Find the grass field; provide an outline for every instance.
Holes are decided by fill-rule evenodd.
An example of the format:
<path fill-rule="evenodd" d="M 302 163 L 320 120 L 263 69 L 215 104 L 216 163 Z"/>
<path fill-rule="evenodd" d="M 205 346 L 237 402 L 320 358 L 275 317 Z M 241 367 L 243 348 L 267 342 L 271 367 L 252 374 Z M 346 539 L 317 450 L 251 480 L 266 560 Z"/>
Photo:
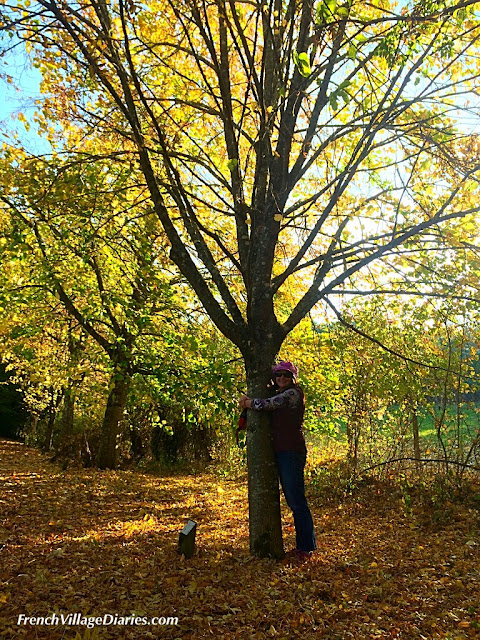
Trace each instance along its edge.
<path fill-rule="evenodd" d="M 375 412 L 365 415 L 361 423 L 348 422 L 340 417 L 336 419 L 325 418 L 319 422 L 318 429 L 306 434 L 315 466 L 322 464 L 322 460 L 340 459 L 348 456 L 349 448 L 349 428 L 351 439 L 357 437 L 357 454 L 359 462 L 365 466 L 396 458 L 415 456 L 412 420 L 412 416 L 403 415 L 398 407 L 393 406 L 381 414 Z M 422 458 L 433 459 L 446 457 L 455 463 L 465 463 L 480 466 L 480 404 L 469 403 L 460 405 L 448 405 L 445 409 L 439 404 L 421 408 L 417 412 L 420 453 Z"/>

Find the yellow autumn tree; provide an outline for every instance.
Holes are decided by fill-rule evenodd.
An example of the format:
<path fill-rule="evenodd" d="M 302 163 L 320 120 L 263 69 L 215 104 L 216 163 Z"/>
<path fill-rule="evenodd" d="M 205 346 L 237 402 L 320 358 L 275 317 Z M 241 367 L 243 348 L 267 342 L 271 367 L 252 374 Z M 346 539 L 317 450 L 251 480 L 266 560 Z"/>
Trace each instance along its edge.
<path fill-rule="evenodd" d="M 273 361 L 287 335 L 320 300 L 331 301 L 338 289 L 355 286 L 363 272 L 393 263 L 421 245 L 437 250 L 445 243 L 440 228 L 477 212 L 476 194 L 479 162 L 462 163 L 455 145 L 466 134 L 454 116 L 478 80 L 477 44 L 480 33 L 475 1 L 432 0 L 404 5 L 387 0 L 376 3 L 348 0 L 250 2 L 182 0 L 142 3 L 92 0 L 80 6 L 67 0 L 9 5 L 7 0 L 1 11 L 2 24 L 15 40 L 25 41 L 44 74 L 51 114 L 64 114 L 54 124 L 42 115 L 41 124 L 60 150 L 64 144 L 84 162 L 89 156 L 89 137 L 104 137 L 108 154 L 119 153 L 145 183 L 152 205 L 168 239 L 170 256 L 220 331 L 238 347 L 244 359 L 249 396 L 264 396 Z M 255 413 L 249 417 L 248 450 L 251 552 L 257 556 L 283 556 L 277 476 L 267 418 Z M 278 303 L 286 287 L 295 292 L 290 307 Z M 445 162 L 451 172 L 434 173 Z"/>

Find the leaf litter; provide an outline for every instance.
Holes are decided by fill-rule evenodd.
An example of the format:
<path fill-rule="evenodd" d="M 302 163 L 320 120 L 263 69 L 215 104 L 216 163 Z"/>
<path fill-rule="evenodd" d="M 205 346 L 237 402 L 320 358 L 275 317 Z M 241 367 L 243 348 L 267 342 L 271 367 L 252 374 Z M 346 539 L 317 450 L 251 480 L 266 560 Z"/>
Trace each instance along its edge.
<path fill-rule="evenodd" d="M 386 485 L 368 485 L 341 499 L 328 500 L 310 484 L 308 488 L 319 548 L 310 561 L 299 564 L 252 558 L 248 550 L 248 511 L 246 481 L 220 479 L 214 474 L 155 476 L 135 471 L 62 470 L 39 452 L 18 443 L 0 441 L 0 640 L 9 638 L 45 640 L 190 639 L 259 640 L 301 638 L 349 639 L 389 638 L 420 638 L 458 640 L 480 637 L 480 486 L 473 489 L 474 500 L 450 503 L 430 511 L 424 503 L 403 508 L 402 496 Z M 178 624 L 137 626 L 103 625 L 89 629 L 82 625 L 34 626 L 17 624 L 18 616 L 47 616 L 67 614 L 178 618 Z M 188 560 L 177 554 L 178 535 L 188 518 L 197 521 L 197 544 L 195 556 Z M 291 516 L 283 503 L 285 548 L 294 547 L 294 529 Z"/>

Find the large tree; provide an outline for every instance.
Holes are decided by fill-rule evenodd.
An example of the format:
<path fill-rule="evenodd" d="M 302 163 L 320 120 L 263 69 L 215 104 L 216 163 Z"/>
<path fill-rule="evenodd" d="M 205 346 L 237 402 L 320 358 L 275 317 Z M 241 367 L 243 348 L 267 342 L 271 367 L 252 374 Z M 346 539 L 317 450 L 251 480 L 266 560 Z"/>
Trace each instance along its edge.
<path fill-rule="evenodd" d="M 412 254 L 420 247 L 440 248 L 443 224 L 475 213 L 479 152 L 464 153 L 457 140 L 469 133 L 453 119 L 459 107 L 468 115 L 467 96 L 479 77 L 475 61 L 479 32 L 475 1 L 428 0 L 399 7 L 393 1 L 309 0 L 242 2 L 231 0 L 107 1 L 27 0 L 9 8 L 6 0 L 2 9 L 4 28 L 27 42 L 45 76 L 44 89 L 49 95 L 41 124 L 53 139 L 60 133 L 63 146 L 85 158 L 84 140 L 93 132 L 115 142 L 127 162 L 144 176 L 153 206 L 170 243 L 170 256 L 197 295 L 212 321 L 243 353 L 249 395 L 263 396 L 271 366 L 286 336 L 318 302 L 334 294 L 339 287 L 354 286 L 356 275 L 369 269 L 373 274 L 380 260 L 393 264 L 397 253 Z M 277 475 L 266 416 L 249 415 L 248 452 L 251 553 L 260 556 L 283 556 Z M 48 127 L 48 113 L 56 114 L 56 128 Z"/>

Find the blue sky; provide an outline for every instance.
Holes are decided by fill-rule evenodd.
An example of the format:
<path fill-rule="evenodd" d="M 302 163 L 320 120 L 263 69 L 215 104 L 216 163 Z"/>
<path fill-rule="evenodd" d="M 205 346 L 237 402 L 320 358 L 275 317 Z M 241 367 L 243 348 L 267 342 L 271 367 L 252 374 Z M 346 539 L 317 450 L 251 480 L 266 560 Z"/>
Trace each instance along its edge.
<path fill-rule="evenodd" d="M 36 136 L 33 126 L 28 133 L 23 124 L 16 119 L 17 115 L 22 112 L 31 123 L 35 107 L 35 101 L 40 95 L 40 84 L 41 76 L 38 70 L 30 67 L 24 49 L 19 47 L 7 53 L 0 60 L 0 130 L 2 134 L 7 131 L 16 130 L 22 141 L 27 144 L 32 151 L 47 150 L 46 143 Z M 7 82 L 7 76 L 12 77 L 13 83 Z"/>

